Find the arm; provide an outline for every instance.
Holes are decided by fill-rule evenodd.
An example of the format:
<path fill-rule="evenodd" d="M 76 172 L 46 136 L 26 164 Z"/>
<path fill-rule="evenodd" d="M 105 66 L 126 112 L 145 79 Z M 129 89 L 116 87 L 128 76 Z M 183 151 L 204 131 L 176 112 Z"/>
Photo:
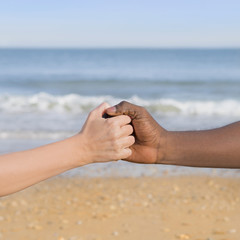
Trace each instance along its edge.
<path fill-rule="evenodd" d="M 102 116 L 105 110 L 110 105 L 106 104 L 102 104 L 88 115 L 89 116 L 80 133 L 74 136 L 64 140 L 34 149 L 0 156 L 0 197 L 20 190 L 46 179 L 71 169 L 95 162 L 104 162 L 128 157 L 131 153 L 129 146 L 134 143 L 134 137 L 129 135 L 133 133 L 133 128 L 129 124 L 131 120 L 128 116 L 120 116 L 116 118 L 108 119 L 103 119 Z"/>
<path fill-rule="evenodd" d="M 240 168 L 240 122 L 235 123 L 221 128 L 205 131 L 194 131 L 174 132 L 168 131 L 161 127 L 144 108 L 125 102 L 121 102 L 121 103 L 111 108 L 107 109 L 107 114 L 114 116 L 122 114 L 129 115 L 132 119 L 132 124 L 134 129 L 135 143 L 131 148 L 133 154 L 124 160 L 140 163 L 154 163 L 180 165 L 186 166 L 199 167 L 237 168 Z"/>
<path fill-rule="evenodd" d="M 197 167 L 205 167 L 228 168 L 240 168 L 240 122 L 236 122 L 227 126 L 216 129 L 201 131 L 172 132 L 168 132 L 167 148 L 166 159 L 161 161 L 169 164 L 190 166 Z"/>
<path fill-rule="evenodd" d="M 0 156 L 0 196 L 6 195 L 20 190 L 39 182 L 52 176 L 59 174 L 75 167 L 77 167 L 77 163 L 84 165 L 85 163 L 80 160 L 78 155 L 83 155 L 84 151 L 81 147 L 81 136 L 77 136 L 77 135 L 68 139 L 51 144 L 41 147 L 30 150 L 8 154 Z M 77 151 L 76 146 L 79 145 L 79 152 Z"/>

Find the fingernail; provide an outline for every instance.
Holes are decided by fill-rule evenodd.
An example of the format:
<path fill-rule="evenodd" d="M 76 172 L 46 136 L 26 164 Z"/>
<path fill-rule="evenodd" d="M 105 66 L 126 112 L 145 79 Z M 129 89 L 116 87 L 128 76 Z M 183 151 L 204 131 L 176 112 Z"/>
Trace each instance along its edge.
<path fill-rule="evenodd" d="M 114 106 L 107 109 L 108 114 L 109 113 L 116 113 L 116 107 Z"/>

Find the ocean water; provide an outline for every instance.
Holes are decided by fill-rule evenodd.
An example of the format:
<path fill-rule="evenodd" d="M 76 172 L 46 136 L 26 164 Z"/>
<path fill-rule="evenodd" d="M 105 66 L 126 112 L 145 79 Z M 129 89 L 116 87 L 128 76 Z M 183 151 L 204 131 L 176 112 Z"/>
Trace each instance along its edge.
<path fill-rule="evenodd" d="M 0 49 L 0 153 L 4 153 L 27 149 L 62 139 L 72 135 L 80 130 L 89 112 L 105 100 L 112 105 L 124 100 L 146 107 L 158 122 L 164 127 L 170 130 L 182 130 L 207 129 L 221 126 L 236 121 L 240 120 L 240 49 L 101 49 Z M 70 172 L 69 175 L 76 174 L 84 176 L 109 175 L 131 176 L 148 175 L 158 175 L 167 170 L 173 173 L 203 173 L 212 172 L 208 169 L 199 169 L 180 167 L 150 165 L 146 166 L 122 162 L 87 166 Z M 220 173 L 233 174 L 238 172 L 234 170 L 224 170 Z"/>

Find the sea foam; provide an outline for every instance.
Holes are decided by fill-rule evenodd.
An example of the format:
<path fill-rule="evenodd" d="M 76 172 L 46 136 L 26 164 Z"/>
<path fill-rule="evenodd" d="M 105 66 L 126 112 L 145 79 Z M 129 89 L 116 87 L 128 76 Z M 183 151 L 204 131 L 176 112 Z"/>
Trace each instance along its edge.
<path fill-rule="evenodd" d="M 112 96 L 86 96 L 74 94 L 61 95 L 53 95 L 45 93 L 39 93 L 37 94 L 28 96 L 20 95 L 0 95 L 0 112 L 5 113 L 9 113 L 42 112 L 78 114 L 79 113 L 87 113 L 102 102 L 108 102 L 111 106 L 123 100 Z M 240 116 L 240 101 L 231 99 L 217 100 L 207 101 L 209 100 L 180 100 L 168 98 L 148 99 L 144 99 L 137 96 L 133 96 L 125 100 L 132 103 L 146 107 L 151 113 L 165 115 L 205 115 L 212 116 L 210 115 L 231 116 Z"/>

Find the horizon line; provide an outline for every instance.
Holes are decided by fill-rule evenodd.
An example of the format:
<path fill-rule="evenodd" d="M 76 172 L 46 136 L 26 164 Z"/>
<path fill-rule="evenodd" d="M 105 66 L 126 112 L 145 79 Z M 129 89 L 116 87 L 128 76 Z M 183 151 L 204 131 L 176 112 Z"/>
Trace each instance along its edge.
<path fill-rule="evenodd" d="M 63 50 L 95 50 L 93 49 L 100 50 L 106 50 L 117 49 L 121 50 L 128 49 L 150 49 L 148 50 L 154 49 L 165 50 L 163 49 L 170 50 L 185 50 L 190 49 L 188 50 L 195 49 L 195 50 L 200 49 L 198 50 L 211 49 L 221 50 L 228 49 L 240 49 L 240 46 L 219 46 L 215 47 L 211 46 L 193 46 L 189 47 L 177 46 L 168 47 L 160 46 L 155 46 L 151 47 L 147 46 L 137 46 L 139 47 L 133 46 L 115 46 L 109 47 L 99 46 L 83 47 L 85 46 L 80 47 L 74 46 L 76 47 L 64 46 L 57 46 L 59 47 L 51 46 L 28 46 L 30 47 L 22 46 L 0 46 L 0 49 L 16 49 L 29 50 L 33 49 L 38 50 L 50 49 Z"/>

